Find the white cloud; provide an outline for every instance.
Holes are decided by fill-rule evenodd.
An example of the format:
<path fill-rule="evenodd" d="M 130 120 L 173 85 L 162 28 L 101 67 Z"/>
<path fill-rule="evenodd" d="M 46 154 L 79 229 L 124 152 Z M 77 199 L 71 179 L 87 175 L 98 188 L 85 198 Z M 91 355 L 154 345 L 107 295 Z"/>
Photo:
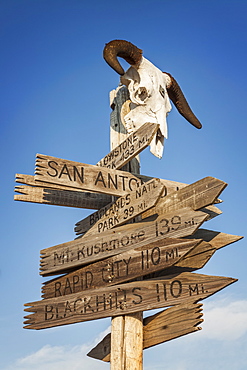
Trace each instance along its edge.
<path fill-rule="evenodd" d="M 221 368 L 225 370 L 232 370 L 233 363 L 236 370 L 241 370 L 246 368 L 246 362 L 245 357 L 246 349 L 247 327 L 247 300 L 241 300 L 233 302 L 222 299 L 208 302 L 204 301 L 203 307 L 204 317 L 203 330 L 197 333 L 192 334 L 150 349 L 145 352 L 145 369 L 156 370 L 164 368 L 164 361 L 166 361 L 166 368 L 176 370 L 186 370 L 196 368 L 203 370 L 210 368 L 214 370 Z M 83 370 L 90 370 L 109 369 L 109 364 L 85 356 L 110 330 L 108 327 L 104 332 L 100 333 L 98 337 L 91 343 L 86 343 L 76 346 L 52 346 L 47 344 L 36 352 L 28 355 L 15 361 L 12 365 L 3 370 L 58 370 L 65 369 L 78 370 L 83 368 Z M 201 360 L 207 353 L 207 361 L 202 364 Z"/>
<path fill-rule="evenodd" d="M 104 332 L 100 333 L 93 343 L 89 343 L 81 345 L 70 347 L 72 346 L 56 346 L 46 345 L 44 346 L 36 352 L 28 355 L 15 361 L 16 362 L 9 366 L 4 370 L 44 370 L 42 369 L 51 370 L 58 370 L 65 369 L 78 370 L 83 368 L 83 370 L 97 370 L 101 367 L 103 369 L 110 366 L 105 363 L 88 357 L 86 355 L 111 329 L 107 328 Z"/>
<path fill-rule="evenodd" d="M 203 336 L 211 339 L 215 339 L 225 341 L 233 341 L 243 336 L 247 333 L 247 300 L 241 300 L 233 302 L 228 302 L 223 299 L 222 300 L 218 300 L 207 303 L 206 301 L 204 304 L 204 315 L 203 332 Z"/>

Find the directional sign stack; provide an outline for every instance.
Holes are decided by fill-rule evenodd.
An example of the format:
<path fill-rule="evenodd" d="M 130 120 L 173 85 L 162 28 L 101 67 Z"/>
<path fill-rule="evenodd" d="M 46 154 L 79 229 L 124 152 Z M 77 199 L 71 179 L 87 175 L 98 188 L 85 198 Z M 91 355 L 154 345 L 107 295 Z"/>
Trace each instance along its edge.
<path fill-rule="evenodd" d="M 40 275 L 45 276 L 61 275 L 43 283 L 42 300 L 26 304 L 25 329 L 41 329 L 160 308 L 171 307 L 144 320 L 144 333 L 143 348 L 148 348 L 152 346 L 198 330 L 198 325 L 202 320 L 202 304 L 197 303 L 237 280 L 232 278 L 197 274 L 192 271 L 202 268 L 217 250 L 242 238 L 201 228 L 201 224 L 222 213 L 215 205 L 221 201 L 217 198 L 228 184 L 213 177 L 207 177 L 189 185 L 181 183 L 129 173 L 119 169 L 149 145 L 158 128 L 156 124 L 147 123 L 141 127 L 95 165 L 90 165 L 37 154 L 35 176 L 16 174 L 16 182 L 23 184 L 16 187 L 15 200 L 92 209 L 97 210 L 75 225 L 76 239 L 65 243 L 41 250 Z M 110 361 L 110 333 L 88 355 L 106 361 Z"/>

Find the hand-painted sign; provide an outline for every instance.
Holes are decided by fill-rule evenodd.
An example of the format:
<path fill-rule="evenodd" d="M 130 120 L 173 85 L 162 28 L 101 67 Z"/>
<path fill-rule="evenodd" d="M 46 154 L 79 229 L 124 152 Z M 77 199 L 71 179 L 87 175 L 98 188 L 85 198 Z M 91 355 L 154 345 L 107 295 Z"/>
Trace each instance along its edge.
<path fill-rule="evenodd" d="M 144 318 L 143 323 L 143 350 L 151 347 L 193 332 L 196 332 L 201 329 L 198 325 L 203 322 L 202 304 L 192 303 L 188 303 L 171 307 L 154 315 Z M 104 337 L 102 341 L 87 354 L 87 356 L 107 362 L 110 362 L 111 340 L 111 334 L 109 333 Z"/>
<path fill-rule="evenodd" d="M 217 250 L 225 246 L 235 242 L 243 238 L 242 236 L 238 236 L 202 229 L 198 229 L 192 236 L 188 236 L 187 240 L 192 238 L 192 240 L 198 239 L 199 240 L 204 240 L 194 248 L 172 266 L 153 274 L 153 277 L 156 277 L 173 274 L 179 272 L 193 271 L 202 268 L 209 260 Z"/>
<path fill-rule="evenodd" d="M 22 184 L 29 185 L 27 186 L 16 186 L 14 200 L 22 201 L 53 205 L 75 207 L 99 210 L 112 202 L 112 198 L 110 194 L 106 194 L 93 192 L 88 192 L 82 189 L 71 187 L 70 184 L 61 186 L 56 184 L 43 181 L 35 181 L 35 177 L 31 175 L 16 174 L 16 182 Z M 163 197 L 187 185 L 185 184 L 169 180 L 159 179 L 164 187 Z M 154 178 L 137 174 L 134 175 L 139 179 L 141 183 L 148 182 Z"/>
<path fill-rule="evenodd" d="M 33 313 L 25 317 L 25 328 L 32 329 L 41 329 L 91 320 L 107 317 L 121 315 L 163 307 L 176 305 L 190 301 L 193 302 L 201 300 L 213 294 L 219 290 L 236 281 L 236 279 L 225 277 L 212 276 L 189 273 L 180 274 L 162 278 L 143 281 L 138 281 L 82 292 L 60 297 L 43 300 L 26 304 L 25 312 L 31 312 Z"/>
<path fill-rule="evenodd" d="M 97 235 L 86 235 L 79 239 L 41 250 L 41 270 L 40 274 L 44 276 L 66 272 L 74 268 L 109 257 L 146 244 L 152 241 L 156 241 L 165 238 L 179 238 L 193 234 L 207 218 L 204 212 L 194 211 L 185 208 L 185 209 L 160 215 L 155 221 L 136 223 L 124 225 Z"/>
<path fill-rule="evenodd" d="M 60 189 L 62 190 L 63 186 L 67 186 L 78 189 L 120 196 L 128 193 L 141 185 L 141 181 L 134 175 L 125 171 L 114 170 L 100 167 L 98 166 L 80 163 L 44 155 L 37 154 L 35 177 L 35 181 L 46 182 L 61 186 Z"/>
<path fill-rule="evenodd" d="M 164 187 L 161 183 L 159 179 L 153 179 L 143 184 L 136 189 L 126 195 L 119 198 L 115 201 L 106 206 L 77 223 L 75 230 L 77 234 L 81 234 L 87 231 L 87 235 L 103 232 L 127 222 L 155 205 L 160 197 Z M 101 215 L 100 219 L 97 215 Z"/>
<path fill-rule="evenodd" d="M 98 166 L 105 167 L 113 169 L 119 169 L 123 167 L 127 163 L 149 145 L 157 131 L 160 126 L 154 123 L 146 123 L 140 127 L 140 128 L 130 135 L 128 137 L 97 163 Z"/>
<path fill-rule="evenodd" d="M 19 193 L 14 195 L 14 200 L 53 205 L 80 208 L 94 209 L 98 209 L 105 206 L 111 202 L 111 196 L 107 194 L 102 194 L 89 192 L 75 191 L 75 188 L 73 191 L 69 190 L 61 190 L 49 188 L 37 187 L 22 185 L 20 186 L 15 186 L 15 192 Z"/>
<path fill-rule="evenodd" d="M 195 183 L 182 188 L 164 197 L 159 198 L 156 203 L 156 206 L 149 207 L 149 209 L 142 212 L 142 218 L 148 217 L 156 213 L 161 214 L 174 210 L 180 209 L 185 207 L 189 207 L 195 210 L 207 206 L 215 201 L 226 185 L 225 183 L 220 180 L 209 177 L 207 177 Z M 110 228 L 118 225 L 118 218 L 116 218 L 116 222 L 114 222 L 114 217 L 107 217 L 105 221 L 104 214 L 109 214 L 108 210 L 111 206 L 111 204 L 94 213 L 83 220 L 79 221 L 76 225 L 75 230 L 77 235 L 83 234 L 89 229 L 88 234 L 100 232 L 104 231 Z M 152 189 L 149 184 L 154 184 L 154 179 L 142 185 L 144 190 L 142 192 L 140 187 L 133 192 L 136 197 L 143 193 L 143 195 L 148 196 L 146 189 Z M 124 210 L 123 219 L 127 221 L 126 217 L 134 212 L 134 207 L 130 209 L 130 207 L 126 210 Z M 91 227 L 96 223 L 97 223 L 97 227 Z M 215 214 L 217 209 L 214 205 Z M 123 200 L 123 205 L 125 205 L 125 200 Z M 204 210 L 208 213 L 207 209 Z M 119 200 L 116 202 L 119 204 Z M 129 210 L 133 210 L 130 213 Z"/>
<path fill-rule="evenodd" d="M 160 198 L 156 206 L 151 209 L 144 212 L 142 216 L 143 218 L 148 217 L 154 214 L 159 213 L 157 214 L 168 212 L 172 210 L 180 209 L 185 207 L 189 207 L 195 210 L 205 207 L 214 203 L 219 195 L 224 190 L 227 185 L 226 183 L 222 181 L 212 177 L 207 177 L 202 179 L 175 192 L 166 197 Z"/>
<path fill-rule="evenodd" d="M 140 247 L 134 249 L 86 266 L 76 270 L 63 276 L 44 283 L 42 290 L 42 298 L 46 299 L 79 292 L 84 290 L 102 287 L 120 283 L 134 279 L 166 268 L 175 264 L 184 256 L 201 242 L 200 240 L 167 238 L 155 242 L 151 242 L 144 246 Z"/>

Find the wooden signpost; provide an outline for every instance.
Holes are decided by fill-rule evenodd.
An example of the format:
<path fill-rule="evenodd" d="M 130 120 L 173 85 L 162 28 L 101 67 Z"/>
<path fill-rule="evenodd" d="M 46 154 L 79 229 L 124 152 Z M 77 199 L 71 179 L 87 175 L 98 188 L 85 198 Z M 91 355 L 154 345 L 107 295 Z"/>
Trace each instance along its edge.
<path fill-rule="evenodd" d="M 14 200 L 61 206 L 75 207 L 80 208 L 94 209 L 98 209 L 103 207 L 110 203 L 112 199 L 111 195 L 107 194 L 103 194 L 88 192 L 82 190 L 78 191 L 76 189 L 69 187 L 65 187 L 62 191 L 60 186 L 53 184 L 37 181 L 35 181 L 34 176 L 17 174 L 16 177 L 16 183 L 27 184 L 25 185 L 19 185 L 15 187 L 15 192 L 18 193 L 14 195 Z"/>
<path fill-rule="evenodd" d="M 15 200 L 45 204 L 91 209 L 96 211 L 77 223 L 75 227 L 77 239 L 40 250 L 40 273 L 43 277 L 64 274 L 42 283 L 42 300 L 26 304 L 25 329 L 44 329 L 108 317 L 112 317 L 112 330 L 88 355 L 96 359 L 111 362 L 111 370 L 142 370 L 142 350 L 199 330 L 198 324 L 202 322 L 202 305 L 197 303 L 238 280 L 234 278 L 204 275 L 192 272 L 203 267 L 218 249 L 235 242 L 243 237 L 199 228 L 203 223 L 222 213 L 215 205 L 221 202 L 218 197 L 228 184 L 213 177 L 206 177 L 191 184 L 144 176 L 139 173 L 140 164 L 137 155 L 149 145 L 155 155 L 161 156 L 164 137 L 164 123 L 161 119 L 169 110 L 169 101 L 163 83 L 164 74 L 160 74 L 162 84 L 157 91 L 151 92 L 157 97 L 150 101 L 148 116 L 152 117 L 152 105 L 165 98 L 167 112 L 163 109 L 158 123 L 145 122 L 141 126 L 135 114 L 143 114 L 146 104 L 134 110 L 127 87 L 122 85 L 111 93 L 111 151 L 95 165 L 91 165 L 39 154 L 36 159 L 35 176 L 17 174 L 16 179 Z M 142 311 L 159 308 L 166 309 L 142 320 Z M 190 110 L 187 119 L 195 126 L 200 128 L 200 124 Z M 128 136 L 124 117 L 129 117 L 128 130 L 135 123 Z M 175 100 L 176 88 L 169 85 L 170 93 Z"/>
<path fill-rule="evenodd" d="M 170 211 L 187 207 L 196 210 L 207 206 L 215 202 L 218 196 L 223 190 L 227 184 L 222 181 L 211 177 L 208 177 L 193 184 L 184 187 L 176 192 L 161 198 L 160 197 L 163 186 L 159 180 L 160 187 L 157 179 L 152 179 L 138 188 L 128 195 L 119 199 L 114 203 L 107 206 L 85 218 L 76 224 L 75 231 L 78 234 L 82 234 L 89 230 L 88 234 L 93 233 L 101 232 L 109 229 L 109 216 L 116 214 L 115 209 L 122 211 L 122 223 L 125 222 L 141 213 L 143 219 L 156 214 L 163 214 Z M 112 222 L 112 227 L 121 225 L 121 222 L 116 223 Z M 105 226 L 104 225 L 105 220 L 107 220 Z"/>
<path fill-rule="evenodd" d="M 144 218 L 157 214 L 163 213 L 187 207 L 189 207 L 194 210 L 197 210 L 212 204 L 217 200 L 217 198 L 225 188 L 228 185 L 222 181 L 212 177 L 207 177 L 183 188 L 173 193 L 166 197 L 164 197 L 158 201 L 156 206 L 147 211 L 143 212 L 142 217 Z"/>
<path fill-rule="evenodd" d="M 168 276 L 142 281 L 138 281 L 105 287 L 68 295 L 25 304 L 26 307 L 25 312 L 34 312 L 26 317 L 25 327 L 29 329 L 41 329 L 91 320 L 153 309 L 181 304 L 187 301 L 194 302 L 204 299 L 236 281 L 236 279 L 223 277 L 204 275 L 186 272 L 176 275 Z"/>
<path fill-rule="evenodd" d="M 196 331 L 201 330 L 197 325 L 203 322 L 202 315 L 202 304 L 192 303 L 187 303 L 171 307 L 154 315 L 144 318 L 143 323 L 143 350 L 151 347 Z M 102 340 L 102 341 L 87 354 L 90 357 L 107 362 L 110 362 L 111 342 L 111 335 L 109 332 Z"/>
<path fill-rule="evenodd" d="M 132 134 L 131 134 L 108 154 L 97 163 L 101 167 L 105 167 L 113 169 L 120 169 L 149 145 L 153 138 L 159 128 L 159 125 L 152 123 L 146 123 L 137 130 Z"/>
<path fill-rule="evenodd" d="M 150 208 L 155 206 L 159 199 L 163 191 L 164 187 L 159 179 L 153 179 L 143 184 L 136 189 L 124 196 L 120 197 L 114 202 L 96 212 L 78 223 L 80 233 L 87 232 L 87 235 L 103 232 L 126 223 Z M 101 217 L 97 218 L 99 214 Z M 78 231 L 78 227 L 77 229 L 74 231 Z"/>
<path fill-rule="evenodd" d="M 118 171 L 97 166 L 80 163 L 44 155 L 37 154 L 36 161 L 35 180 L 38 181 L 52 183 L 61 186 L 60 189 L 64 186 L 85 190 L 119 196 L 124 195 L 137 188 L 141 185 L 140 180 L 132 174 L 122 171 Z"/>
<path fill-rule="evenodd" d="M 58 278 L 52 280 L 45 283 L 42 290 L 42 298 L 50 298 L 69 294 L 93 288 L 116 284 L 135 279 L 142 276 L 167 268 L 175 264 L 199 244 L 201 243 L 201 239 L 185 239 L 165 238 L 158 241 L 149 243 L 141 247 L 135 248 L 128 251 L 100 261 L 91 264 Z"/>
<path fill-rule="evenodd" d="M 185 237 L 194 233 L 207 218 L 206 214 L 200 211 L 195 211 L 185 208 L 178 212 L 176 211 L 159 216 L 155 221 L 144 222 L 124 225 L 109 231 L 95 235 L 86 235 L 81 238 L 49 248 L 41 250 L 40 274 L 46 276 L 66 272 L 74 268 L 88 264 L 99 260 L 108 257 L 130 250 L 136 247 L 140 247 L 150 242 L 160 240 L 165 237 L 170 238 L 178 238 Z"/>
<path fill-rule="evenodd" d="M 161 276 L 166 274 L 170 274 L 187 271 L 193 271 L 201 268 L 205 265 L 218 249 L 222 248 L 227 245 L 231 244 L 243 238 L 242 236 L 238 236 L 221 233 L 202 229 L 198 229 L 192 236 L 194 239 L 203 240 L 190 251 L 182 258 L 172 266 L 166 269 L 154 274 L 154 276 Z M 187 240 L 192 237 L 189 236 Z"/>

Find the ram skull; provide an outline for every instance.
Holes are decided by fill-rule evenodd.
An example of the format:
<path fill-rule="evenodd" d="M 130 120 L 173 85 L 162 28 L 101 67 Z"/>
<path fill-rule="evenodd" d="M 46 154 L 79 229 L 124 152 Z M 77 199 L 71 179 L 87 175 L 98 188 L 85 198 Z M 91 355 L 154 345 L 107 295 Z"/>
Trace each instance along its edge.
<path fill-rule="evenodd" d="M 164 139 L 167 138 L 167 125 L 166 118 L 172 107 L 170 101 L 172 101 L 181 115 L 196 128 L 200 129 L 202 126 L 192 111 L 187 101 L 184 96 L 182 91 L 175 79 L 168 73 L 161 71 L 142 55 L 142 51 L 130 42 L 123 40 L 114 40 L 105 45 L 103 54 L 104 58 L 109 65 L 121 76 L 120 80 L 128 89 L 131 102 L 130 105 L 130 112 L 124 116 L 126 129 L 129 134 L 147 122 L 155 123 L 159 124 L 159 129 L 156 135 L 153 139 L 150 145 L 151 152 L 157 157 L 161 158 L 163 153 Z M 124 58 L 131 66 L 126 72 L 124 70 L 116 57 Z"/>

